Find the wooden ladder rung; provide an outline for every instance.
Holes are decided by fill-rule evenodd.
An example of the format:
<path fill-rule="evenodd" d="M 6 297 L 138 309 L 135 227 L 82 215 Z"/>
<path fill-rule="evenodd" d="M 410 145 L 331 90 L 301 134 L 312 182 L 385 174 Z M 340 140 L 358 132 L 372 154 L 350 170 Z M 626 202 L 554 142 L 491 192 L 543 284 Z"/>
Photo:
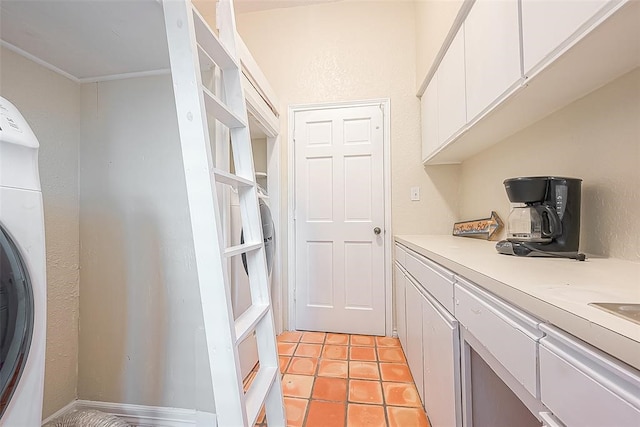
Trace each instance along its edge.
<path fill-rule="evenodd" d="M 215 168 L 213 170 L 214 177 L 217 182 L 228 185 L 237 190 L 240 187 L 253 187 L 255 184 L 255 182 L 231 173 Z"/>
<path fill-rule="evenodd" d="M 258 416 L 263 403 L 264 403 L 277 375 L 279 375 L 279 367 L 266 367 L 261 365 L 255 378 L 245 396 L 247 418 L 250 426 L 255 425 Z"/>
<path fill-rule="evenodd" d="M 227 49 L 222 44 L 203 17 L 195 7 L 192 7 L 196 37 L 198 43 L 211 59 L 222 69 L 240 69 L 239 65 Z"/>
<path fill-rule="evenodd" d="M 239 245 L 229 247 L 225 249 L 224 253 L 225 257 L 231 257 L 235 256 L 255 250 L 257 250 L 261 248 L 263 244 L 261 243 L 254 243 L 250 244 L 248 243 L 244 243 Z"/>
<path fill-rule="evenodd" d="M 216 65 L 215 62 L 207 53 L 202 47 L 201 45 L 197 44 L 198 52 L 198 59 L 200 66 L 200 71 L 209 71 L 215 68 Z"/>
<path fill-rule="evenodd" d="M 242 119 L 235 114 L 215 95 L 211 91 L 202 85 L 201 88 L 205 96 L 204 97 L 207 113 L 212 116 L 229 128 L 239 128 L 247 126 L 246 121 Z"/>
<path fill-rule="evenodd" d="M 270 307 L 269 304 L 252 304 L 244 313 L 237 318 L 235 322 L 236 341 L 237 345 L 246 339 L 268 312 Z"/>

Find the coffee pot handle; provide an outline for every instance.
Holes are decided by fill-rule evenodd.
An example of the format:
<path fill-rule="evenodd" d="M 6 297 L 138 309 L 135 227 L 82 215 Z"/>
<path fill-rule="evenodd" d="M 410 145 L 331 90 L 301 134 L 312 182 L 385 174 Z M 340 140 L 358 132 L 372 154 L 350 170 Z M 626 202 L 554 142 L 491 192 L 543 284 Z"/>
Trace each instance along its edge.
<path fill-rule="evenodd" d="M 556 237 L 562 235 L 562 224 L 560 219 L 554 207 L 544 204 L 542 205 L 538 205 L 538 209 L 542 218 L 546 217 L 548 221 L 548 230 L 544 229 L 544 223 L 543 221 L 542 234 L 546 237 Z"/>

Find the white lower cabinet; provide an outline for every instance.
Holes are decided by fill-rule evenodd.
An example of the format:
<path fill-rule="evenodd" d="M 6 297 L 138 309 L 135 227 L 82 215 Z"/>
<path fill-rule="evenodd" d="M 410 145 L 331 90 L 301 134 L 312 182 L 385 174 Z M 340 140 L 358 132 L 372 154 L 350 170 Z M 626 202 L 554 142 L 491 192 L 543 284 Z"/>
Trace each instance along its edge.
<path fill-rule="evenodd" d="M 422 402 L 424 402 L 423 371 L 423 354 L 422 331 L 423 322 L 422 315 L 422 301 L 424 298 L 412 280 L 409 278 L 406 283 L 406 296 L 407 336 L 407 344 L 405 348 L 405 352 L 408 364 Z"/>
<path fill-rule="evenodd" d="M 401 252 L 401 247 L 396 246 L 396 260 L 403 259 L 405 264 L 396 265 L 396 295 L 404 288 L 404 294 L 396 297 L 396 306 L 397 330 L 417 389 L 429 417 L 430 424 L 435 427 L 458 427 L 462 425 L 461 418 L 460 345 L 457 321 L 446 307 L 453 307 L 453 273 L 411 251 Z M 406 323 L 402 323 L 399 318 L 403 319 Z"/>
<path fill-rule="evenodd" d="M 446 427 L 461 426 L 460 375 L 460 346 L 458 324 L 457 320 L 436 301 L 427 295 L 422 302 L 422 319 L 423 327 L 422 331 L 424 388 L 424 395 L 423 402 L 432 427 Z"/>
<path fill-rule="evenodd" d="M 565 427 L 640 427 L 640 372 L 525 312 L 419 254 L 401 245 L 396 245 L 394 302 L 396 314 L 396 328 L 417 388 L 432 426 L 436 427 L 529 426 Z"/>
<path fill-rule="evenodd" d="M 599 426 L 632 427 L 640 426 L 640 377 L 637 371 L 627 368 L 619 362 L 558 330 L 549 326 L 541 326 L 547 335 L 540 342 L 540 383 L 542 403 L 548 408 L 560 422 L 568 426 L 599 427 Z"/>
<path fill-rule="evenodd" d="M 394 269 L 394 298 L 396 329 L 398 337 L 403 348 L 406 352 L 407 345 L 406 322 L 405 297 L 405 291 L 407 279 L 399 266 L 395 264 Z"/>

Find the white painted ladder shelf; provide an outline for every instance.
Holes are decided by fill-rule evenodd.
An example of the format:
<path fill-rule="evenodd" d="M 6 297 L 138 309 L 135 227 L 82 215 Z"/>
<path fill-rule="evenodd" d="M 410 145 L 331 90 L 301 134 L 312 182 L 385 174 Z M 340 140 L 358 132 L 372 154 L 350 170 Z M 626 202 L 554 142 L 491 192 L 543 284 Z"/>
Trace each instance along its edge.
<path fill-rule="evenodd" d="M 269 427 L 284 426 L 285 420 L 274 325 L 260 215 L 245 100 L 241 83 L 242 73 L 236 47 L 236 29 L 232 0 L 219 0 L 217 10 L 219 38 L 211 29 L 189 0 L 163 0 L 166 29 L 193 238 L 198 277 L 218 426 L 225 427 L 253 426 L 264 403 Z M 217 184 L 229 185 L 238 191 L 245 243 L 231 248 L 225 248 L 217 190 Z M 228 257 L 239 256 L 246 253 L 252 304 L 235 322 L 231 303 L 229 274 L 225 266 Z M 229 129 L 235 169 L 234 175 L 214 168 L 206 116 L 213 117 Z M 237 346 L 255 330 L 260 368 L 248 391 L 244 393 Z M 221 72 L 223 95 L 221 99 L 203 86 L 200 68 L 202 63 L 215 63 Z M 215 144 L 227 144 L 229 141 L 215 141 Z"/>

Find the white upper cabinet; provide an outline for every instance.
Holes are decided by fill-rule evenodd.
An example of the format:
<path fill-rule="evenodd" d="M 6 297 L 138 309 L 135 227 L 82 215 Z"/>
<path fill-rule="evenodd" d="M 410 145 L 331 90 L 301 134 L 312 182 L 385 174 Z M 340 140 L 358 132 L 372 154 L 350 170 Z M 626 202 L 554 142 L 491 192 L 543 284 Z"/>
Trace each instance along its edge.
<path fill-rule="evenodd" d="M 522 0 L 522 24 L 524 67 L 525 74 L 527 74 L 550 54 L 570 40 L 578 33 L 580 28 L 584 25 L 611 1 L 607 0 Z"/>
<path fill-rule="evenodd" d="M 422 150 L 422 160 L 425 161 L 429 154 L 435 151 L 440 144 L 438 124 L 438 72 L 436 72 L 426 89 L 421 99 L 421 112 Z"/>
<path fill-rule="evenodd" d="M 467 107 L 467 117 L 470 121 L 492 104 L 500 99 L 503 94 L 517 83 L 522 76 L 521 65 L 519 19 L 518 2 L 513 0 L 477 0 L 465 21 L 465 44 Z"/>
<path fill-rule="evenodd" d="M 439 54 L 421 99 L 422 117 L 422 161 L 428 165 L 459 163 L 535 122 L 640 65 L 640 0 L 467 0 L 461 10 L 459 23 L 453 25 Z"/>
<path fill-rule="evenodd" d="M 443 144 L 448 140 L 458 131 L 464 127 L 466 123 L 465 65 L 464 50 L 464 26 L 462 26 L 444 56 L 437 70 L 426 89 L 421 99 L 422 129 L 422 155 L 424 161 Z"/>
<path fill-rule="evenodd" d="M 445 142 L 466 124 L 465 71 L 464 38 L 464 24 L 453 40 L 442 61 L 439 67 L 437 84 L 438 90 L 438 135 L 439 145 Z"/>

